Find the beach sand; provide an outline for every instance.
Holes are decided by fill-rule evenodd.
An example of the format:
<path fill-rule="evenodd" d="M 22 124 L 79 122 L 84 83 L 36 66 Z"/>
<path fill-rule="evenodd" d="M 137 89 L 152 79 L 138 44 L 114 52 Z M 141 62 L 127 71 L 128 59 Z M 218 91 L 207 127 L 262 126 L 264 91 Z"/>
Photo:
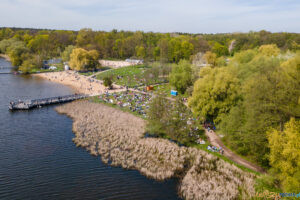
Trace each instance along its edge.
<path fill-rule="evenodd" d="M 97 95 L 102 94 L 106 91 L 106 87 L 104 86 L 102 81 L 93 78 L 78 74 L 79 73 L 69 70 L 71 71 L 54 72 L 44 73 L 34 74 L 33 76 L 41 77 L 42 78 L 55 82 L 66 85 L 71 87 L 77 92 L 82 94 L 91 95 Z M 120 86 L 116 85 L 113 85 L 114 90 L 108 90 L 108 93 L 125 91 L 125 89 Z"/>

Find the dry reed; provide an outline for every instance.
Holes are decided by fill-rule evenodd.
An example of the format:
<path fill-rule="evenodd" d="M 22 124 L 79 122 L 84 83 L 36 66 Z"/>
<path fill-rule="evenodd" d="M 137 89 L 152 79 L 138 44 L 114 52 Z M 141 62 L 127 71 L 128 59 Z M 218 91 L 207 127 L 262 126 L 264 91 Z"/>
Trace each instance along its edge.
<path fill-rule="evenodd" d="M 73 129 L 75 136 L 73 140 L 76 145 L 85 148 L 94 156 L 101 155 L 102 162 L 117 166 L 121 166 L 128 169 L 136 169 L 148 177 L 158 180 L 164 180 L 181 174 L 182 178 L 179 190 L 180 195 L 186 199 L 236 199 L 241 195 L 244 200 L 254 195 L 254 175 L 243 171 L 235 166 L 228 163 L 204 151 L 193 148 L 181 147 L 165 139 L 153 138 L 144 138 L 145 124 L 144 120 L 135 116 L 107 106 L 86 101 L 77 101 L 55 108 L 58 112 L 69 116 L 74 120 Z"/>

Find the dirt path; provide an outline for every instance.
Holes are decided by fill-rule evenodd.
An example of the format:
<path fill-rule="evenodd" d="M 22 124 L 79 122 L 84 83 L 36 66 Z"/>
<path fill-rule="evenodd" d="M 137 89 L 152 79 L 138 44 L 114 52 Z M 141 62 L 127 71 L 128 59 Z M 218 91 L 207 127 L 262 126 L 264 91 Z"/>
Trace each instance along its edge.
<path fill-rule="evenodd" d="M 213 146 L 222 147 L 224 150 L 224 156 L 237 163 L 248 168 L 261 173 L 265 173 L 265 170 L 259 166 L 256 165 L 240 157 L 233 152 L 224 145 L 218 136 L 214 131 L 208 131 L 206 128 L 205 130 L 205 134 L 207 135 L 208 139 Z"/>

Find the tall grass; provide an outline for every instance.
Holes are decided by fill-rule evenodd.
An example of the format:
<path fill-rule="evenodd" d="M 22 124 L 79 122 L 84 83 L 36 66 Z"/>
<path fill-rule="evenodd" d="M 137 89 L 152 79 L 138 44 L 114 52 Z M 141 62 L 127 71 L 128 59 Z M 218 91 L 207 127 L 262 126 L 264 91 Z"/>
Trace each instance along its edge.
<path fill-rule="evenodd" d="M 236 199 L 241 197 L 245 199 L 255 195 L 254 184 L 255 175 L 251 173 L 246 172 L 231 164 L 226 162 L 221 159 L 202 150 L 191 147 L 180 147 L 176 144 L 167 140 L 160 138 L 144 138 L 145 124 L 144 120 L 125 112 L 100 104 L 93 103 L 86 101 L 78 101 L 60 106 L 56 109 L 59 113 L 66 114 L 74 119 L 73 128 L 75 135 L 73 140 L 76 145 L 85 148 L 93 155 L 100 155 L 103 162 L 116 166 L 121 166 L 128 169 L 136 169 L 146 176 L 158 180 L 164 180 L 173 177 L 180 177 L 181 181 L 179 189 L 180 195 L 186 199 Z"/>

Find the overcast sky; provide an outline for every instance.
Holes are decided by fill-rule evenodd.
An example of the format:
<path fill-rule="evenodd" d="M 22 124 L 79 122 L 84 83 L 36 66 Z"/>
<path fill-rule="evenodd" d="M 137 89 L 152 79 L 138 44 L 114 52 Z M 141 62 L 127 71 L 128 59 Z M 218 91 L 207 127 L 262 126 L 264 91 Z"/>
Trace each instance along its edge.
<path fill-rule="evenodd" d="M 68 29 L 77 30 L 81 28 L 91 28 L 94 30 L 104 30 L 109 31 L 113 29 L 134 31 L 138 30 L 158 32 L 179 32 L 202 33 L 247 32 L 251 30 L 256 31 L 263 29 L 274 32 L 300 32 L 300 0 L 0 0 L 0 27 L 28 27 L 35 28 Z"/>

